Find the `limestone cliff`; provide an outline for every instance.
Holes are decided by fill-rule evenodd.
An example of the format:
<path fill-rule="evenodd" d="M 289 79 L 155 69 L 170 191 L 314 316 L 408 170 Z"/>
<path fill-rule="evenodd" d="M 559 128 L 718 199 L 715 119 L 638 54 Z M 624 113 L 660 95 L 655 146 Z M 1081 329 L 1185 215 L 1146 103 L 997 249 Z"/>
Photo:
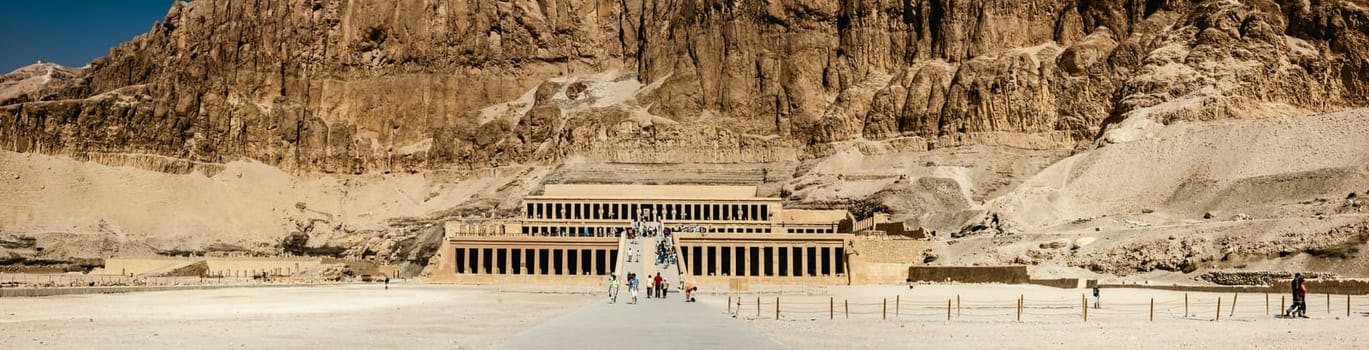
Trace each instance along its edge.
<path fill-rule="evenodd" d="M 162 156 L 209 164 L 249 158 L 295 171 L 357 173 L 484 167 L 573 157 L 630 162 L 738 162 L 806 159 L 849 148 L 871 153 L 973 144 L 997 144 L 1040 149 L 1071 148 L 1098 142 L 1124 142 L 1146 136 L 1155 126 L 1178 121 L 1297 114 L 1365 105 L 1369 97 L 1369 5 L 1362 0 L 1204 0 L 823 1 L 481 0 L 270 0 L 254 1 L 200 0 L 176 3 L 153 30 L 115 48 L 54 92 L 9 98 L 0 109 L 0 145 L 9 150 L 75 155 L 117 163 L 120 157 Z"/>

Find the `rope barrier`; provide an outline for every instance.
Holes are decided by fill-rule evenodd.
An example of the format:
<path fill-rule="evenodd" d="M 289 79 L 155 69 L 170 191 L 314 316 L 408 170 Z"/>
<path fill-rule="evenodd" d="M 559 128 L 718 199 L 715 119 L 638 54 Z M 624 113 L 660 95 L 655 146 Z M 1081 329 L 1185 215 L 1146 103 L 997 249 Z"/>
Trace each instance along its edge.
<path fill-rule="evenodd" d="M 1142 299 L 1134 298 L 1094 306 L 1086 294 L 1079 299 L 1035 296 L 1030 300 L 1023 295 L 1009 301 L 993 298 L 967 300 L 958 295 L 946 299 L 944 304 L 939 299 L 895 296 L 893 314 L 889 308 L 889 298 L 844 299 L 841 308 L 844 319 L 873 319 L 902 321 L 939 320 L 944 317 L 947 322 L 959 319 L 972 322 L 1003 320 L 1015 320 L 1019 322 L 1061 322 L 1071 320 L 1132 320 L 1153 322 L 1157 319 L 1178 319 L 1191 317 L 1191 307 L 1205 308 L 1210 306 L 1215 320 L 1246 320 L 1269 315 L 1273 305 L 1272 295 L 1266 296 L 1266 307 L 1263 311 L 1240 303 L 1240 293 L 1224 296 L 1210 294 L 1204 295 L 1184 293 L 1183 295 L 1171 294 Z M 829 320 L 836 320 L 837 305 L 833 296 L 801 295 L 770 300 L 757 296 L 755 300 L 729 296 L 726 301 L 729 314 L 739 314 L 743 308 L 754 307 L 757 313 L 754 318 L 761 318 L 761 311 L 774 309 L 774 320 L 816 319 L 826 315 Z M 1326 294 L 1328 315 L 1343 311 L 1347 318 L 1356 315 L 1354 305 L 1363 305 L 1369 301 L 1369 297 L 1344 295 L 1344 309 L 1335 303 L 1336 295 Z M 1369 310 L 1359 313 L 1369 318 Z"/>

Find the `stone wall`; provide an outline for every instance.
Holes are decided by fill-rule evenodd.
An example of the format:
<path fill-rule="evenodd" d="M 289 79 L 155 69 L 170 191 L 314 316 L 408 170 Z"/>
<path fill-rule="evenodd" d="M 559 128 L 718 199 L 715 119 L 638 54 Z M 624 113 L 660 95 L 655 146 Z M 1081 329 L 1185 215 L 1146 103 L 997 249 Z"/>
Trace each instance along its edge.
<path fill-rule="evenodd" d="M 913 266 L 908 269 L 909 278 L 916 282 L 948 282 L 971 283 L 993 283 L 1016 284 L 1028 283 L 1030 279 L 1028 266 Z"/>
<path fill-rule="evenodd" d="M 141 275 L 146 273 L 171 267 L 175 265 L 189 263 L 200 260 L 202 258 L 111 258 L 105 260 L 105 265 L 103 269 L 96 269 L 90 273 L 97 275 Z"/>
<path fill-rule="evenodd" d="M 1085 288 L 1088 284 L 1089 281 L 1085 279 L 1075 278 L 1060 278 L 1058 279 L 1029 279 L 1028 283 L 1032 284 L 1068 289 L 1074 289 Z"/>

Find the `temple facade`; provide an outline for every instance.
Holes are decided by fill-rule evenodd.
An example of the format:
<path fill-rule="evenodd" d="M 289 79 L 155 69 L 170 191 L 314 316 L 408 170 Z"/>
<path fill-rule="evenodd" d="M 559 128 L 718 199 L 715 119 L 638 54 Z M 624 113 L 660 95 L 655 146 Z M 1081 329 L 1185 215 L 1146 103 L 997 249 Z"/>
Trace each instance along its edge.
<path fill-rule="evenodd" d="M 622 264 L 619 252 L 629 228 L 650 225 L 671 230 L 678 253 L 680 273 L 698 280 L 735 278 L 774 279 L 781 282 L 799 279 L 812 283 L 844 282 L 849 266 L 845 255 L 852 221 L 845 210 L 796 210 L 783 208 L 781 197 L 758 197 L 755 186 L 603 185 L 561 185 L 546 185 L 541 194 L 525 197 L 516 218 L 490 220 L 478 223 L 455 221 L 446 223 L 446 238 L 439 256 L 438 280 L 453 280 L 457 282 L 549 282 L 548 278 L 596 284 Z"/>

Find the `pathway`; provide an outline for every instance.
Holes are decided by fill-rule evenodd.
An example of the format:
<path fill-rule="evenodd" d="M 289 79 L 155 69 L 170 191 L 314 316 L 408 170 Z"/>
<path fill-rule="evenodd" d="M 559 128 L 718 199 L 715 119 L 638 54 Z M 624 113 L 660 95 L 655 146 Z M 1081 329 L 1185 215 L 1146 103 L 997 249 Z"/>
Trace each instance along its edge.
<path fill-rule="evenodd" d="M 617 303 L 612 304 L 604 300 L 543 323 L 514 336 L 497 348 L 506 349 L 699 349 L 724 348 L 759 349 L 786 349 L 782 345 L 758 332 L 749 326 L 703 303 L 686 303 L 680 290 L 678 270 L 673 267 L 661 269 L 662 276 L 671 281 L 671 291 L 665 299 L 647 298 L 645 289 L 649 282 L 645 272 L 655 271 L 654 258 L 654 238 L 640 238 L 636 243 L 630 242 L 626 245 L 636 251 L 643 248 L 641 262 L 625 263 L 619 272 L 622 277 L 629 273 L 639 273 L 642 284 L 638 304 L 630 304 L 631 296 L 624 282 Z"/>

